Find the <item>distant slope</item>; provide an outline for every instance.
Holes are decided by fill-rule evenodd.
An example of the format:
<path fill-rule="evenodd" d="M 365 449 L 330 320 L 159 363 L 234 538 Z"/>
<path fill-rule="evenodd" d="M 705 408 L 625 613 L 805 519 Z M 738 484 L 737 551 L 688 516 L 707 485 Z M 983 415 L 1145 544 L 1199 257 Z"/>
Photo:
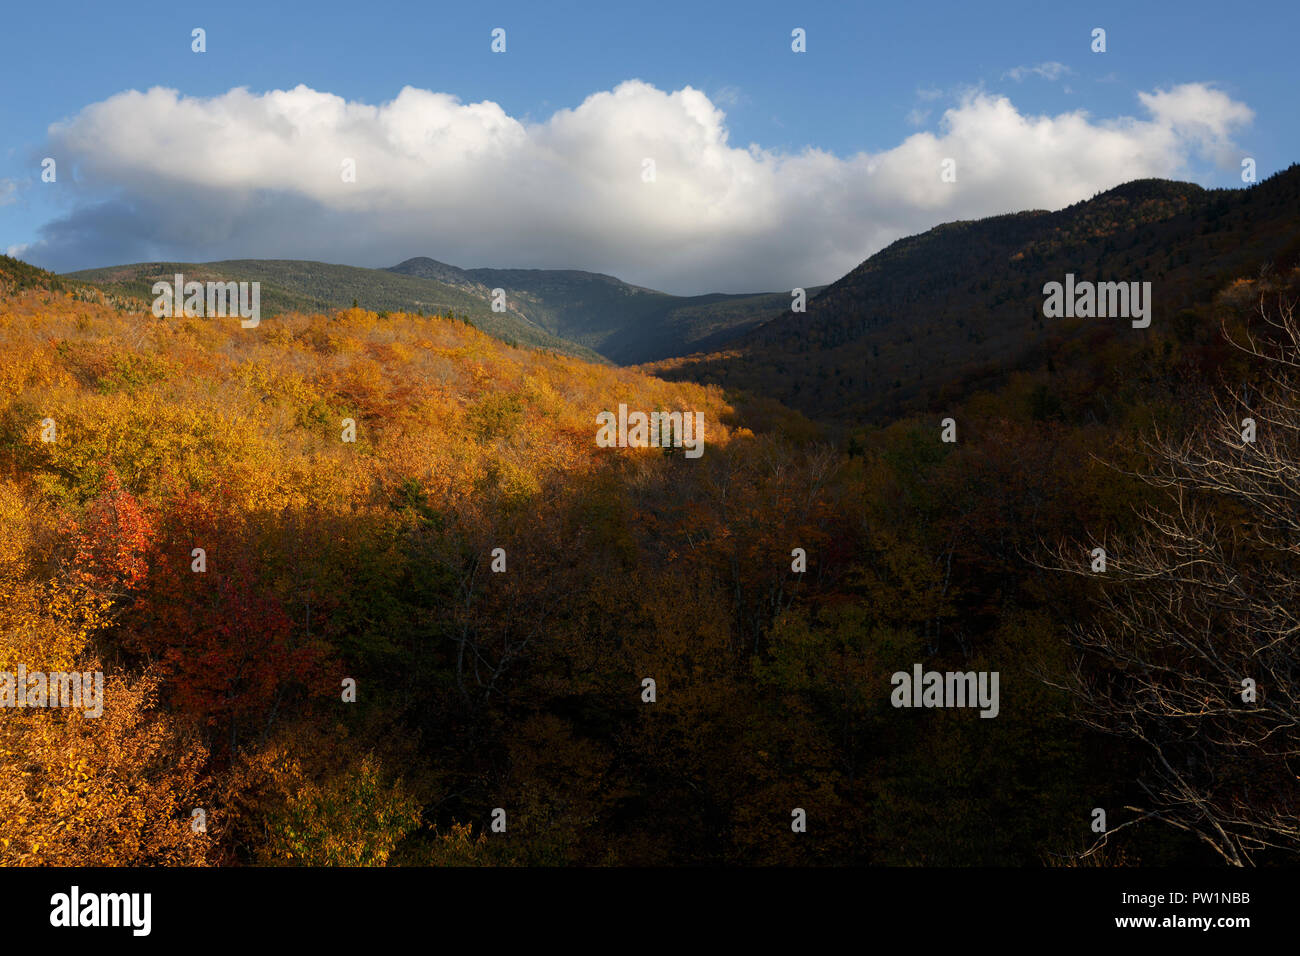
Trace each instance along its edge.
<path fill-rule="evenodd" d="M 505 289 L 507 306 L 550 333 L 587 346 L 621 364 L 635 364 L 711 348 L 774 317 L 790 305 L 790 292 L 747 294 L 710 294 L 682 297 L 635 286 L 609 275 L 573 270 L 502 269 L 488 268 L 460 269 L 427 257 L 417 257 L 391 267 L 390 272 L 430 279 L 488 298 L 493 288 Z M 811 296 L 823 287 L 807 290 Z"/>
<path fill-rule="evenodd" d="M 890 245 L 809 301 L 806 314 L 785 313 L 715 352 L 651 365 L 654 374 L 722 385 L 772 397 L 816 419 L 844 424 L 884 420 L 912 409 L 932 409 L 1026 363 L 1042 360 L 1052 340 L 1094 334 L 1128 336 L 1139 345 L 1143 334 L 1123 319 L 1044 319 L 1042 286 L 1072 271 L 1079 280 L 1152 282 L 1153 326 L 1214 320 L 1196 309 L 1234 277 L 1254 275 L 1270 264 L 1286 268 L 1300 256 L 1300 166 L 1294 166 L 1248 190 L 1206 190 L 1191 184 L 1154 180 L 1134 181 L 1057 212 L 1035 211 L 944 225 Z"/>
<path fill-rule="evenodd" d="M 468 317 L 478 327 L 504 341 L 553 350 L 595 361 L 637 364 L 713 348 L 768 321 L 790 305 L 790 292 L 726 295 L 676 296 L 631 285 L 609 275 L 571 270 L 464 269 L 421 256 L 384 270 L 297 260 L 230 260 L 202 263 L 147 262 L 68 273 L 64 278 L 92 283 L 116 295 L 152 301 L 152 285 L 179 272 L 194 280 L 260 281 L 263 313 L 317 312 L 357 305 L 376 311 L 419 311 Z M 492 311 L 492 289 L 505 288 L 506 312 Z M 807 290 L 813 296 L 821 287 Z"/>
<path fill-rule="evenodd" d="M 137 296 L 105 288 L 97 284 L 53 273 L 7 255 L 0 255 L 0 297 L 12 295 L 26 291 L 40 291 L 66 294 L 77 301 L 94 302 L 118 309 L 138 309 L 145 305 Z"/>
<path fill-rule="evenodd" d="M 36 289 L 50 291 L 62 291 L 68 286 L 75 286 L 73 282 L 65 282 L 56 274 L 6 255 L 0 255 L 0 293 L 7 294 L 30 289 Z"/>
<path fill-rule="evenodd" d="M 96 283 L 106 289 L 152 302 L 152 284 L 180 273 L 193 280 L 257 281 L 261 283 L 261 307 L 267 316 L 295 311 L 309 313 L 357 305 L 375 311 L 407 311 L 468 317 L 477 327 L 501 340 L 535 348 L 544 348 L 598 362 L 605 361 L 590 349 L 548 332 L 515 312 L 493 313 L 486 297 L 475 290 L 417 276 L 396 274 L 390 271 L 296 260 L 230 260 L 206 263 L 140 263 L 71 273 L 66 278 Z"/>

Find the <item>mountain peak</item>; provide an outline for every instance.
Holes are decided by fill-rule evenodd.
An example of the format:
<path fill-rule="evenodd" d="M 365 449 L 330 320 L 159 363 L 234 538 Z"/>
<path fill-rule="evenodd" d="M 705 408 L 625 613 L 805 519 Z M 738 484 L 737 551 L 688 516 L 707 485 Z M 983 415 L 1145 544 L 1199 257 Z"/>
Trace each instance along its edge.
<path fill-rule="evenodd" d="M 467 277 L 463 269 L 428 257 L 421 256 L 410 258 L 392 267 L 388 267 L 387 271 L 426 278 L 432 278 L 444 281 L 448 278 L 455 278 L 462 282 L 466 281 Z"/>
<path fill-rule="evenodd" d="M 1116 199 L 1138 202 L 1153 200 L 1171 200 L 1202 196 L 1207 191 L 1197 183 L 1181 182 L 1158 178 L 1146 178 L 1129 181 L 1099 193 L 1087 202 L 1093 202 L 1097 200 Z"/>

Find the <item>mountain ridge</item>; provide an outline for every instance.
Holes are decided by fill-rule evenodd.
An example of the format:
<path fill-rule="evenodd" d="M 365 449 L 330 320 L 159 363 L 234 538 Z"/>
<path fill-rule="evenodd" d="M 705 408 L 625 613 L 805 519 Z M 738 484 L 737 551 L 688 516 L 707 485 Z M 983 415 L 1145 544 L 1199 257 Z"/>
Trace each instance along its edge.
<path fill-rule="evenodd" d="M 1015 371 L 1056 337 L 1072 338 L 1106 328 L 1106 320 L 1045 320 L 1042 313 L 1042 286 L 1069 273 L 1102 281 L 1152 281 L 1157 324 L 1211 320 L 1203 304 L 1227 283 L 1269 264 L 1284 266 L 1300 254 L 1300 166 L 1293 166 L 1245 190 L 1207 190 L 1194 184 L 1152 179 L 1130 181 L 1057 211 L 1034 210 L 948 223 L 892 243 L 808 300 L 806 313 L 786 311 L 722 346 L 726 354 L 703 353 L 647 364 L 652 372 L 770 396 L 820 421 L 844 425 L 888 419 L 910 411 L 939 409 L 957 383 Z"/>
<path fill-rule="evenodd" d="M 596 362 L 633 365 L 711 348 L 761 324 L 789 304 L 789 292 L 773 292 L 677 296 L 628 283 L 612 275 L 578 270 L 477 268 L 465 269 L 428 257 L 416 256 L 390 267 L 379 269 L 295 259 L 231 259 L 199 263 L 154 261 L 125 264 L 65 273 L 65 279 L 95 284 L 117 295 L 152 301 L 152 284 L 180 272 L 196 280 L 261 281 L 262 307 L 267 316 L 293 311 L 316 312 L 357 305 L 376 311 L 433 312 L 463 316 L 502 341 L 550 349 Z M 493 308 L 493 289 L 505 289 L 504 312 Z"/>
<path fill-rule="evenodd" d="M 414 257 L 391 267 L 387 271 L 432 278 L 473 289 L 487 298 L 496 287 L 504 290 L 507 307 L 554 335 L 580 343 L 621 364 L 633 364 L 685 354 L 744 332 L 782 310 L 790 300 L 790 292 L 723 293 L 677 296 L 627 282 L 609 274 L 573 269 L 460 268 L 428 257 Z"/>

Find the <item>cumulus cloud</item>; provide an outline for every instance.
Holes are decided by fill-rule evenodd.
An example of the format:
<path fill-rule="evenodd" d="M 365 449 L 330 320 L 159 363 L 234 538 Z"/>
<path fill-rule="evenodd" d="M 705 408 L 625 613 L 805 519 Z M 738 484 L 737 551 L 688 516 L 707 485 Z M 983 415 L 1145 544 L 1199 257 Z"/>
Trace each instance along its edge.
<path fill-rule="evenodd" d="M 1158 124 L 1169 127 L 1202 155 L 1213 160 L 1219 166 L 1228 167 L 1236 165 L 1241 159 L 1230 138 L 1234 130 L 1253 121 L 1253 111 L 1243 104 L 1232 100 L 1227 94 L 1203 84 L 1187 84 L 1165 91 L 1139 94 L 1139 99 Z"/>
<path fill-rule="evenodd" d="M 731 144 L 724 112 L 702 92 L 689 87 L 669 92 L 633 79 L 533 124 L 516 119 L 493 102 L 463 103 L 452 95 L 407 87 L 381 106 L 349 101 L 305 86 L 257 94 L 241 88 L 207 99 L 161 88 L 117 94 L 50 128 L 45 153 L 57 157 L 77 200 L 70 214 L 46 225 L 26 253 L 36 263 L 63 270 L 149 259 L 304 258 L 377 266 L 424 254 L 465 266 L 579 268 L 610 273 L 635 283 L 681 293 L 789 288 L 831 281 L 886 244 L 939 223 L 1029 208 L 1058 208 L 1135 177 L 1185 175 L 1195 156 L 1224 162 L 1232 133 L 1252 120 L 1251 110 L 1210 86 L 1194 84 L 1139 95 L 1147 116 L 1094 119 L 1082 111 L 1036 116 L 1021 114 L 1008 98 L 971 90 L 941 116 L 935 131 L 918 131 L 888 150 L 842 157 L 814 148 L 795 153 Z M 942 182 L 940 164 L 955 159 L 957 182 Z M 355 162 L 355 183 L 341 176 L 344 160 Z M 645 159 L 654 160 L 655 181 L 644 182 Z"/>

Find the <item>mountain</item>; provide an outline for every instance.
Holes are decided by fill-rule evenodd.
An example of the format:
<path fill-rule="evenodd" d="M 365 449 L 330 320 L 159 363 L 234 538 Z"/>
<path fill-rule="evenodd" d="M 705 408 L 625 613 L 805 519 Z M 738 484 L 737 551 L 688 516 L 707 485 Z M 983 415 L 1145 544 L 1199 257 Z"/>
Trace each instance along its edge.
<path fill-rule="evenodd" d="M 1044 362 L 1061 341 L 1092 335 L 1141 343 L 1144 332 L 1123 319 L 1054 319 L 1043 317 L 1043 286 L 1072 272 L 1078 280 L 1152 282 L 1152 325 L 1187 332 L 1187 325 L 1216 321 L 1206 305 L 1225 284 L 1268 268 L 1288 269 L 1300 255 L 1300 166 L 1294 166 L 1249 189 L 1208 191 L 1196 185 L 1159 180 L 1136 180 L 1056 212 L 1034 211 L 947 224 L 895 242 L 809 300 L 806 314 L 784 313 L 716 351 L 653 364 L 649 370 L 662 376 L 715 384 L 772 397 L 816 419 L 846 425 L 883 421 L 911 410 L 935 410 L 980 385 L 1000 381 L 1015 370 Z"/>
<path fill-rule="evenodd" d="M 790 292 L 677 296 L 633 285 L 606 274 L 569 270 L 509 269 L 482 268 L 462 269 L 425 257 L 415 257 L 390 268 L 392 272 L 440 281 L 488 298 L 496 287 L 504 290 L 507 306 L 536 325 L 564 339 L 580 343 L 621 364 L 637 364 L 709 349 L 766 321 L 790 305 Z M 807 290 L 813 295 L 823 287 Z"/>
<path fill-rule="evenodd" d="M 170 279 L 176 272 L 196 281 L 260 281 L 262 313 L 267 316 L 291 312 L 323 312 L 354 304 L 375 311 L 398 311 L 449 314 L 469 318 L 479 329 L 508 343 L 548 349 L 597 362 L 605 361 L 590 349 L 545 331 L 514 310 L 499 314 L 491 310 L 486 291 L 419 276 L 396 274 L 391 271 L 295 260 L 260 260 L 251 259 L 198 263 L 141 263 L 88 270 L 68 274 L 67 278 L 94 283 L 112 292 L 151 302 L 153 282 Z"/>
<path fill-rule="evenodd" d="M 421 256 L 381 270 L 289 260 L 236 260 L 203 264 L 148 263 L 71 273 L 68 278 L 96 283 L 110 292 L 149 299 L 151 283 L 179 271 L 198 279 L 261 280 L 264 312 L 321 311 L 356 303 L 371 310 L 457 313 L 502 340 L 625 365 L 652 365 L 657 375 L 717 384 L 771 397 L 820 421 L 847 424 L 882 420 L 919 409 L 935 410 L 951 397 L 1040 361 L 1063 339 L 1100 333 L 1141 339 L 1142 331 L 1116 319 L 1048 319 L 1043 316 L 1043 286 L 1071 274 L 1083 282 L 1151 282 L 1154 324 L 1211 320 L 1196 310 L 1228 281 L 1298 254 L 1300 174 L 1295 166 L 1248 190 L 1206 190 L 1192 184 L 1153 179 L 1133 181 L 1056 212 L 1031 211 L 947 224 L 895 242 L 828 287 L 809 288 L 807 312 L 791 313 L 789 292 L 677 296 L 637 286 L 606 274 L 573 270 L 462 268 Z M 505 312 L 492 311 L 494 289 L 504 289 Z"/>
<path fill-rule="evenodd" d="M 778 315 L 790 303 L 789 293 L 715 294 L 682 297 L 635 286 L 608 275 L 573 270 L 463 269 L 424 256 L 382 270 L 298 260 L 231 260 L 203 263 L 148 262 L 67 273 L 67 278 L 92 283 L 116 294 L 151 301 L 153 283 L 180 273 L 199 281 L 261 281 L 261 305 L 266 316 L 289 312 L 321 312 L 356 304 L 374 311 L 453 313 L 471 319 L 477 327 L 507 342 L 554 350 L 593 361 L 639 364 L 714 348 Z M 492 311 L 492 291 L 505 289 L 505 312 Z"/>

